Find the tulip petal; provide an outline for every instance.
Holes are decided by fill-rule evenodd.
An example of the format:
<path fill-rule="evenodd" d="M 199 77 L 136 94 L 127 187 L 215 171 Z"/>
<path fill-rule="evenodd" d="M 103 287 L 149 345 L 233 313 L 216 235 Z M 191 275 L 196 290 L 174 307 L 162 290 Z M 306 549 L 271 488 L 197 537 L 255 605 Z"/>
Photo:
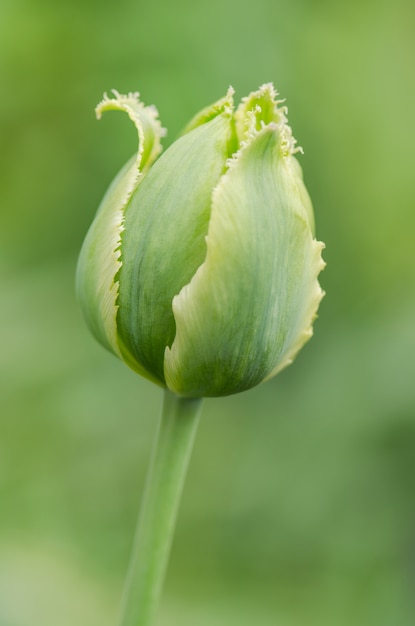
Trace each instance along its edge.
<path fill-rule="evenodd" d="M 287 124 L 286 107 L 278 108 L 284 101 L 277 99 L 278 95 L 272 83 L 268 83 L 263 85 L 256 91 L 243 98 L 240 103 L 235 113 L 236 129 L 239 141 L 242 145 L 247 141 L 255 136 L 255 133 L 271 123 L 282 124 Z M 286 131 L 290 132 L 288 125 Z"/>
<path fill-rule="evenodd" d="M 232 115 L 234 107 L 233 101 L 234 89 L 230 86 L 225 96 L 214 103 L 206 107 L 196 114 L 183 130 L 182 134 L 186 134 L 191 131 L 215 118 L 219 114 L 226 112 Z"/>
<path fill-rule="evenodd" d="M 232 114 L 224 104 L 221 110 L 214 111 L 216 116 L 178 139 L 155 163 L 134 194 L 126 210 L 125 227 L 122 237 L 122 265 L 119 276 L 120 285 L 118 323 L 119 335 L 136 360 L 163 384 L 164 380 L 163 364 L 165 347 L 173 342 L 175 334 L 175 324 L 172 309 L 172 299 L 191 278 L 206 256 L 206 236 L 210 217 L 212 189 L 216 186 L 226 167 L 228 142 L 232 132 Z"/>
<path fill-rule="evenodd" d="M 311 328 L 322 294 L 316 277 L 324 265 L 321 259 L 322 244 L 313 239 L 308 208 L 303 202 L 307 196 L 295 158 L 287 148 L 284 124 L 271 122 L 260 129 L 251 129 L 240 151 L 232 160 L 229 168 L 214 191 L 207 243 L 207 257 L 191 280 L 173 300 L 176 331 L 174 342 L 165 352 L 165 381 L 172 391 L 185 396 L 220 396 L 248 389 L 270 377 L 291 361 L 297 351 L 311 335 Z"/>
<path fill-rule="evenodd" d="M 166 130 L 162 127 L 158 118 L 158 113 L 157 109 L 154 105 L 146 106 L 139 100 L 139 93 L 137 92 L 126 95 L 121 94 L 117 91 L 113 89 L 114 98 L 109 98 L 105 93 L 103 99 L 95 108 L 97 119 L 101 118 L 103 112 L 113 110 L 123 111 L 127 113 L 129 117 L 136 127 L 139 141 L 138 150 L 135 161 L 136 178 L 148 168 L 162 151 L 160 139 L 166 135 Z"/>
<path fill-rule="evenodd" d="M 161 151 L 160 139 L 164 134 L 154 107 L 146 107 L 139 101 L 138 94 L 131 94 L 124 96 L 114 92 L 115 96 L 112 100 L 105 96 L 95 110 L 99 119 L 103 111 L 112 110 L 125 111 L 136 126 L 139 141 L 138 152 L 122 169 L 110 186 L 99 208 L 82 247 L 77 269 L 77 292 L 84 314 L 92 332 L 103 345 L 128 362 L 138 373 L 151 378 L 139 364 L 134 362 L 126 349 L 119 340 L 116 320 L 118 308 L 118 299 L 119 283 L 117 277 L 122 264 L 120 248 L 121 234 L 124 228 L 124 215 L 126 206 L 133 192 L 142 180 L 143 175 Z"/>
<path fill-rule="evenodd" d="M 242 146 L 254 138 L 256 133 L 269 124 L 274 123 L 278 125 L 281 139 L 281 152 L 287 156 L 303 151 L 301 147 L 297 146 L 297 142 L 288 123 L 288 108 L 282 105 L 285 101 L 278 98 L 278 94 L 272 83 L 266 83 L 246 97 L 242 99 L 235 113 L 236 131 L 239 141 Z M 309 196 L 303 184 L 299 190 L 302 195 L 302 201 L 307 212 L 313 235 L 315 230 L 313 209 Z M 291 164 L 298 169 L 298 176 L 302 178 L 301 166 L 296 159 L 292 159 Z"/>

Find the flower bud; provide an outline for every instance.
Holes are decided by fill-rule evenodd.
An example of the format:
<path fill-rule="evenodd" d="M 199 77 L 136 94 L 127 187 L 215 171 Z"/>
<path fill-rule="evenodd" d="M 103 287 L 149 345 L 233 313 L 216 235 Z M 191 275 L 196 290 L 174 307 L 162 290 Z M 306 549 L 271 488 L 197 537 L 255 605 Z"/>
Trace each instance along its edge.
<path fill-rule="evenodd" d="M 87 322 L 97 339 L 138 373 L 184 397 L 219 396 L 246 390 L 274 376 L 291 361 L 312 334 L 312 325 L 323 293 L 316 278 L 324 265 L 320 255 L 324 245 L 315 239 L 312 205 L 302 179 L 302 171 L 294 155 L 298 151 L 286 117 L 286 107 L 282 106 L 272 85 L 268 83 L 242 100 L 235 111 L 232 88 L 221 100 L 197 114 L 180 137 L 160 158 L 162 130 L 155 107 L 144 107 L 137 94 L 106 96 L 96 109 L 98 118 L 104 110 L 124 110 L 135 124 L 138 134 L 138 151 L 115 178 L 103 200 L 85 240 L 77 268 L 77 291 Z"/>

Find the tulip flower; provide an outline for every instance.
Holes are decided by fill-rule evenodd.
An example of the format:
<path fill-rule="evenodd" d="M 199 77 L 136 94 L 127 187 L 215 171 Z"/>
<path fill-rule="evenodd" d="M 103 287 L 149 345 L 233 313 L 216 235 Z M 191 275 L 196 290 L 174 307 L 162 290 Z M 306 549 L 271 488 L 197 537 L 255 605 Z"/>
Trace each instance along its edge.
<path fill-rule="evenodd" d="M 125 110 L 137 127 L 139 142 L 137 155 L 125 165 L 109 188 L 83 245 L 78 268 L 78 294 L 88 323 L 99 341 L 126 362 L 132 369 L 183 397 L 221 396 L 243 391 L 271 378 L 292 361 L 297 352 L 312 334 L 312 325 L 322 294 L 316 277 L 324 265 L 320 255 L 323 245 L 315 240 L 313 210 L 304 183 L 286 113 L 272 85 L 266 84 L 243 100 L 235 112 L 232 88 L 223 98 L 197 115 L 179 139 L 160 157 L 160 140 L 164 133 L 153 107 L 144 107 L 136 94 L 106 98 L 97 106 L 97 115 L 112 109 Z"/>
<path fill-rule="evenodd" d="M 271 84 L 264 85 L 234 106 L 232 88 L 221 100 L 201 111 L 161 156 L 161 140 L 164 134 L 155 107 L 144 106 L 137 93 L 104 98 L 96 110 L 98 118 L 107 110 L 125 111 L 136 126 L 139 149 L 117 175 L 107 191 L 84 242 L 77 269 L 77 292 L 87 323 L 98 341 L 139 374 L 165 388 L 165 404 L 143 503 L 124 605 L 122 626 L 149 626 L 153 619 L 168 558 L 174 521 L 199 414 L 200 397 L 228 395 L 246 390 L 270 379 L 289 364 L 312 334 L 312 327 L 322 295 L 317 276 L 324 266 L 321 256 L 323 245 L 315 239 L 313 209 L 303 181 L 301 168 L 295 156 L 299 150 L 287 121 L 287 110 Z"/>

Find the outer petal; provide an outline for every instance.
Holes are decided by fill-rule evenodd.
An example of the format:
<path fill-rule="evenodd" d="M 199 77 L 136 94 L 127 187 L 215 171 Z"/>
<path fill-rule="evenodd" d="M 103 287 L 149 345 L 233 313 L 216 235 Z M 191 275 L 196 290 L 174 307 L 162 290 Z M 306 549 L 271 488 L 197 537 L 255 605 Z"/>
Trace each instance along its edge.
<path fill-rule="evenodd" d="M 120 283 L 118 323 L 119 335 L 136 360 L 160 382 L 164 383 L 163 361 L 165 348 L 172 344 L 175 334 L 175 324 L 172 309 L 172 299 L 192 277 L 206 257 L 206 236 L 210 217 L 212 189 L 216 186 L 226 167 L 229 140 L 232 133 L 232 116 L 228 99 L 208 117 L 209 121 L 198 126 L 175 142 L 154 165 L 132 197 L 126 211 L 125 231 L 122 236 L 122 266 L 119 276 Z"/>
<path fill-rule="evenodd" d="M 284 127 L 272 123 L 253 134 L 237 156 L 215 190 L 207 240 L 207 257 L 193 278 L 172 302 L 176 324 L 176 336 L 171 348 L 165 351 L 165 373 L 167 385 L 177 393 L 189 396 L 218 396 L 245 390 L 259 383 L 289 363 L 295 353 L 311 334 L 311 327 L 322 293 L 316 278 L 323 265 L 320 254 L 323 245 L 313 240 L 308 211 L 303 201 L 306 192 L 293 156 L 285 149 Z"/>
<path fill-rule="evenodd" d="M 110 99 L 105 96 L 103 101 L 96 107 L 97 117 L 100 118 L 102 112 L 108 110 L 121 110 L 127 112 L 137 128 L 139 143 L 138 153 L 123 168 L 112 183 L 101 204 L 84 242 L 78 262 L 76 282 L 77 292 L 85 317 L 92 332 L 103 345 L 128 362 L 137 372 L 149 376 L 139 364 L 133 362 L 128 352 L 118 340 L 116 319 L 118 307 L 117 301 L 119 285 L 117 276 L 122 264 L 120 250 L 121 234 L 123 230 L 125 208 L 133 192 L 139 184 L 145 172 L 161 151 L 160 138 L 165 134 L 157 118 L 157 112 L 154 107 L 146 107 L 139 101 L 138 94 L 123 96 L 114 91 L 115 99 Z"/>

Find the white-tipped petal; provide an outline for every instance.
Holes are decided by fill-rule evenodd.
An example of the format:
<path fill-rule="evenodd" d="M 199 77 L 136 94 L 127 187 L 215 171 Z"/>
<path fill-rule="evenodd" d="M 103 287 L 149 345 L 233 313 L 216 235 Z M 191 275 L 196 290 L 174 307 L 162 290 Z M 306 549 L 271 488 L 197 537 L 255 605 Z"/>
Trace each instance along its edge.
<path fill-rule="evenodd" d="M 77 273 L 77 293 L 87 321 L 96 338 L 106 347 L 125 360 L 140 373 L 146 375 L 143 369 L 137 364 L 132 363 L 128 353 L 119 341 L 117 331 L 118 293 L 119 289 L 118 275 L 122 262 L 120 246 L 124 223 L 125 209 L 132 194 L 138 186 L 143 175 L 161 151 L 160 139 L 164 134 L 154 107 L 146 107 L 139 101 L 138 94 L 131 94 L 124 96 L 114 92 L 114 98 L 105 97 L 95 110 L 99 120 L 103 111 L 112 110 L 125 111 L 134 123 L 138 134 L 138 154 L 128 162 L 113 181 L 100 206 L 85 239 L 78 262 Z"/>

